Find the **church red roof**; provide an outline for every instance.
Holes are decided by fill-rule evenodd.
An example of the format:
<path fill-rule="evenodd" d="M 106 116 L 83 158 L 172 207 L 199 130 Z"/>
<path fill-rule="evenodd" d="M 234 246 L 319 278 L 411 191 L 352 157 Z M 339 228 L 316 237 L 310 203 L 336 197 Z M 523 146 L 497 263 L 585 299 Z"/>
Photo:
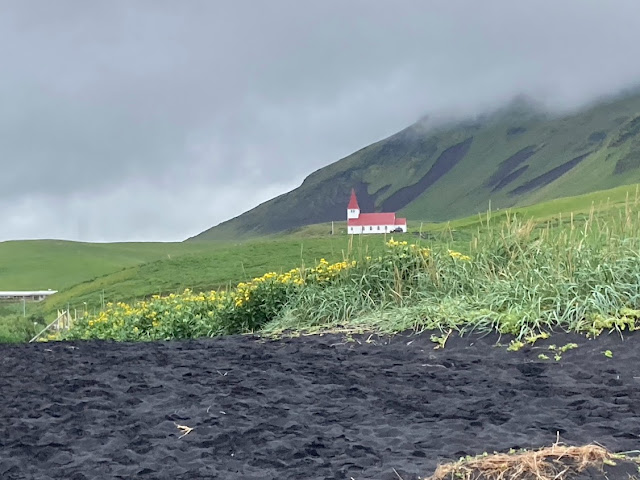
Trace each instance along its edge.
<path fill-rule="evenodd" d="M 355 192 L 354 188 L 353 190 L 352 188 L 350 200 L 348 205 L 347 209 L 360 209 L 358 204 Z"/>
<path fill-rule="evenodd" d="M 359 218 L 355 219 L 348 219 L 348 226 L 362 226 L 393 225 L 395 226 L 406 225 L 406 218 L 396 218 L 394 213 L 365 213 L 359 215 Z"/>

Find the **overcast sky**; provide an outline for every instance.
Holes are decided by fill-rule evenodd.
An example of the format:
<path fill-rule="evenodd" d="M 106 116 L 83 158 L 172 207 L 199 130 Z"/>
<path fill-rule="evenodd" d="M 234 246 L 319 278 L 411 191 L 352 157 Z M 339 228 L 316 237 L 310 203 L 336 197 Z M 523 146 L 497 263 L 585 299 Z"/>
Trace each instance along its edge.
<path fill-rule="evenodd" d="M 188 0 L 184 1 L 138 0 L 0 0 L 0 239 L 57 238 L 90 241 L 171 241 L 184 239 L 298 186 L 306 175 L 411 124 L 423 115 L 472 115 L 498 106 L 518 94 L 528 94 L 549 106 L 571 108 L 640 82 L 640 0 L 413 0 Z"/>

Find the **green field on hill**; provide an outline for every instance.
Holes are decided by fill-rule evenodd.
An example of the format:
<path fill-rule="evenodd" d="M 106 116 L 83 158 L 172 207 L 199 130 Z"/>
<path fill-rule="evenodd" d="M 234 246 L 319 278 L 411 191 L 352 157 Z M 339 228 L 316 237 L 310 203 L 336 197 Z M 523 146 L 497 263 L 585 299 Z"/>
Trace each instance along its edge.
<path fill-rule="evenodd" d="M 68 304 L 73 308 L 84 308 L 85 301 L 90 309 L 100 309 L 103 297 L 105 302 L 125 302 L 160 294 L 177 293 L 189 288 L 195 291 L 222 289 L 239 282 L 246 281 L 270 271 L 280 272 L 305 265 L 313 265 L 322 258 L 332 261 L 339 261 L 345 256 L 381 250 L 385 240 L 378 235 L 351 240 L 346 236 L 337 236 L 311 237 L 302 239 L 285 237 L 232 245 L 220 245 L 208 252 L 181 255 L 145 263 L 80 283 L 62 291 L 46 301 L 44 305 L 46 311 L 65 308 Z"/>
<path fill-rule="evenodd" d="M 272 271 L 281 272 L 297 267 L 313 265 L 323 257 L 330 262 L 376 254 L 384 248 L 384 242 L 392 236 L 346 236 L 343 223 L 336 222 L 333 227 L 337 233 L 330 236 L 331 223 L 302 227 L 288 232 L 239 243 L 214 242 L 95 244 L 53 241 L 22 241 L 0 243 L 0 290 L 52 288 L 60 292 L 40 304 L 27 304 L 27 317 L 49 322 L 60 309 L 95 312 L 108 302 L 129 302 L 160 294 L 178 293 L 187 288 L 197 291 L 222 289 Z M 521 220 L 534 219 L 543 227 L 561 228 L 570 222 L 572 213 L 576 221 L 593 211 L 594 219 L 624 216 L 625 206 L 640 202 L 639 185 L 632 185 L 580 196 L 560 199 L 509 211 L 501 210 L 444 223 L 410 222 L 410 233 L 393 237 L 432 246 L 450 247 L 464 252 L 469 250 L 469 242 L 486 227 L 488 221 L 497 226 L 509 216 L 517 215 Z M 16 319 L 22 318 L 22 306 L 6 306 L 0 309 L 0 331 Z M 33 330 L 32 322 L 26 326 Z"/>
<path fill-rule="evenodd" d="M 605 213 L 592 207 L 587 214 L 538 222 L 509 214 L 494 220 L 488 213 L 484 225 L 472 234 L 464 252 L 452 248 L 460 231 L 444 228 L 445 239 L 424 241 L 410 234 L 380 244 L 381 236 L 358 239 L 371 243 L 366 253 L 364 242 L 341 262 L 322 260 L 305 268 L 284 269 L 242 281 L 223 290 L 203 292 L 197 290 L 106 306 L 102 311 L 78 317 L 69 331 L 48 339 L 98 339 L 124 341 L 152 341 L 253 333 L 274 337 L 324 332 L 391 334 L 408 330 L 429 331 L 435 347 L 443 348 L 451 332 L 497 332 L 504 335 L 510 350 L 517 350 L 558 332 L 574 332 L 594 337 L 605 331 L 636 330 L 640 325 L 640 198 L 629 199 L 623 207 L 613 207 Z M 565 349 L 553 353 L 553 361 L 559 361 Z M 550 362 L 551 355 L 543 354 L 540 359 Z"/>
<path fill-rule="evenodd" d="M 128 267 L 151 261 L 183 254 L 205 252 L 216 248 L 216 244 L 158 243 L 89 243 L 55 240 L 0 241 L 0 290 L 61 290 L 81 282 Z"/>

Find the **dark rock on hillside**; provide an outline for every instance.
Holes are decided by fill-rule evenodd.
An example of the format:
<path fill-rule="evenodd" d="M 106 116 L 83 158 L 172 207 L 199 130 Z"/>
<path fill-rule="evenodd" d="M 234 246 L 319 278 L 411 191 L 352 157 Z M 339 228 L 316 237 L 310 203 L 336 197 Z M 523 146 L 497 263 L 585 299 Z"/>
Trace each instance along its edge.
<path fill-rule="evenodd" d="M 635 150 L 626 155 L 617 162 L 614 171 L 615 174 L 623 174 L 630 171 L 640 168 L 640 150 Z"/>
<path fill-rule="evenodd" d="M 508 175 L 517 167 L 536 153 L 538 149 L 535 145 L 529 145 L 505 160 L 501 162 L 497 170 L 489 179 L 486 184 L 489 187 L 496 187 L 499 183 L 507 184 L 502 182 L 507 175 Z M 494 188 L 492 191 L 498 190 L 500 188 Z"/>
<path fill-rule="evenodd" d="M 605 140 L 607 136 L 606 132 L 600 131 L 591 134 L 588 138 L 589 143 L 595 144 L 600 143 L 604 140 Z"/>
<path fill-rule="evenodd" d="M 618 136 L 611 142 L 609 146 L 613 148 L 621 146 L 626 140 L 639 134 L 640 132 L 640 114 L 623 125 Z"/>
<path fill-rule="evenodd" d="M 453 146 L 443 151 L 434 164 L 429 170 L 417 183 L 401 189 L 396 192 L 383 202 L 383 211 L 397 211 L 405 206 L 425 191 L 463 159 L 470 147 L 473 140 L 473 136 L 464 141 Z"/>
<path fill-rule="evenodd" d="M 505 176 L 493 187 L 491 191 L 494 192 L 498 191 L 502 189 L 514 181 L 522 175 L 529 167 L 529 165 L 525 165 Z"/>
<path fill-rule="evenodd" d="M 537 189 L 549 184 L 563 175 L 576 166 L 589 155 L 593 152 L 589 152 L 573 159 L 533 179 L 511 191 L 509 194 L 516 195 L 528 192 L 532 190 Z"/>

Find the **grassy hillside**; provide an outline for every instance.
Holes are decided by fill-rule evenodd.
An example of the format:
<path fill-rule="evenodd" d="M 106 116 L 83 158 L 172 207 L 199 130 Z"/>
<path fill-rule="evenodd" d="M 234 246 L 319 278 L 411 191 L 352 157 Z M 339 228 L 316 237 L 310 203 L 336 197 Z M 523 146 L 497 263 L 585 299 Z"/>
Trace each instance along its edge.
<path fill-rule="evenodd" d="M 284 235 L 276 235 L 239 244 L 219 244 L 204 251 L 159 259 L 127 268 L 66 288 L 43 304 L 45 311 L 52 312 L 69 304 L 82 310 L 86 301 L 88 308 L 96 309 L 102 305 L 103 295 L 106 302 L 128 301 L 154 295 L 181 291 L 186 288 L 201 290 L 215 289 L 256 277 L 268 271 L 283 271 L 303 265 L 311 265 L 321 258 L 331 261 L 341 260 L 346 255 L 368 255 L 381 249 L 387 236 L 356 236 L 352 239 L 344 233 L 344 225 L 337 223 L 334 227 L 337 235 L 330 235 L 330 223 L 303 227 Z M 510 214 L 517 214 L 522 220 L 533 219 L 541 221 L 569 221 L 572 212 L 577 216 L 588 214 L 592 208 L 602 216 L 618 215 L 627 203 L 640 203 L 640 185 L 631 185 L 575 197 L 558 199 L 528 207 L 510 210 Z M 417 240 L 417 234 L 422 233 L 422 241 L 427 244 L 440 243 L 465 251 L 470 240 L 487 221 L 487 214 L 482 214 L 442 224 L 423 223 L 421 233 L 417 222 L 404 237 Z M 506 210 L 491 212 L 492 223 L 498 223 L 508 214 Z M 395 235 L 396 240 L 404 236 Z"/>
<path fill-rule="evenodd" d="M 340 262 L 321 262 L 311 268 L 266 274 L 221 292 L 187 292 L 130 303 L 113 305 L 102 311 L 78 318 L 65 338 L 140 341 L 194 338 L 258 332 L 273 336 L 329 331 L 347 333 L 395 333 L 411 329 L 430 332 L 434 347 L 443 348 L 452 332 L 499 332 L 509 343 L 508 350 L 519 350 L 562 331 L 567 331 L 596 336 L 604 332 L 635 330 L 640 320 L 640 196 L 625 198 L 625 203 L 597 211 L 594 205 L 581 219 L 571 214 L 569 222 L 552 219 L 538 223 L 509 215 L 486 223 L 473 235 L 464 252 L 449 248 L 450 243 L 419 244 L 411 236 L 388 242 L 379 254 L 351 256 Z M 566 351 L 576 347 L 567 345 L 539 351 L 538 361 L 559 362 Z M 380 243 L 380 236 L 362 240 Z M 280 251 L 272 240 L 273 253 Z M 450 228 L 440 232 L 454 234 Z"/>
<path fill-rule="evenodd" d="M 135 265 L 163 258 L 173 257 L 184 254 L 206 251 L 216 248 L 215 245 L 175 243 L 87 243 L 53 240 L 35 240 L 33 241 L 14 241 L 0 242 L 0 290 L 9 290 L 64 289 L 81 282 Z"/>
<path fill-rule="evenodd" d="M 43 318 L 48 321 L 54 318 L 56 310 L 68 307 L 95 312 L 108 302 L 127 302 L 157 294 L 180 292 L 187 288 L 202 291 L 224 287 L 259 276 L 268 271 L 286 271 L 295 267 L 313 265 L 322 257 L 335 262 L 348 255 L 354 258 L 375 254 L 383 248 L 385 236 L 346 236 L 344 222 L 334 224 L 336 235 L 330 236 L 331 224 L 320 224 L 302 227 L 288 232 L 242 243 L 231 244 L 200 242 L 177 244 L 77 244 L 71 242 L 7 242 L 0 245 L 4 284 L 10 280 L 10 272 L 20 272 L 22 284 L 11 282 L 7 285 L 40 286 L 63 278 L 68 284 L 58 287 L 61 292 L 40 304 L 27 304 L 26 319 L 22 317 L 22 305 L 0 305 L 0 339 L 22 339 L 34 332 L 33 320 Z M 421 233 L 423 245 L 449 247 L 465 252 L 469 250 L 472 238 L 485 228 L 488 217 L 495 226 L 509 215 L 517 214 L 521 220 L 534 219 L 544 228 L 548 222 L 555 228 L 570 221 L 572 212 L 576 219 L 587 216 L 593 210 L 597 219 L 625 216 L 629 205 L 640 206 L 640 185 L 630 185 L 579 196 L 559 199 L 519 209 L 497 210 L 444 223 L 415 223 L 407 235 L 395 235 L 396 240 L 404 238 L 412 242 L 418 241 Z M 91 270 L 83 265 L 93 265 Z M 59 274 L 66 268 L 65 276 Z"/>
<path fill-rule="evenodd" d="M 343 220 L 350 190 L 355 187 L 363 212 L 396 211 L 414 221 L 439 222 L 463 217 L 487 210 L 490 201 L 494 208 L 526 206 L 561 197 L 579 195 L 640 181 L 640 94 L 636 93 L 603 102 L 589 109 L 558 118 L 542 113 L 519 101 L 496 113 L 467 122 L 430 129 L 421 122 L 311 174 L 300 187 L 202 233 L 191 240 L 224 240 L 254 237 L 298 228 L 304 225 Z"/>
<path fill-rule="evenodd" d="M 218 246 L 210 251 L 161 259 L 127 268 L 65 289 L 43 303 L 44 312 L 53 312 L 69 304 L 72 308 L 85 309 L 84 301 L 89 309 L 101 308 L 103 297 L 105 302 L 129 301 L 154 295 L 180 292 L 187 288 L 197 291 L 217 289 L 259 276 L 268 271 L 284 271 L 304 265 L 313 264 L 322 258 L 332 261 L 341 260 L 350 250 L 362 253 L 373 252 L 383 247 L 384 238 L 377 236 L 351 240 L 345 236 L 319 237 L 280 237 L 242 244 Z"/>

